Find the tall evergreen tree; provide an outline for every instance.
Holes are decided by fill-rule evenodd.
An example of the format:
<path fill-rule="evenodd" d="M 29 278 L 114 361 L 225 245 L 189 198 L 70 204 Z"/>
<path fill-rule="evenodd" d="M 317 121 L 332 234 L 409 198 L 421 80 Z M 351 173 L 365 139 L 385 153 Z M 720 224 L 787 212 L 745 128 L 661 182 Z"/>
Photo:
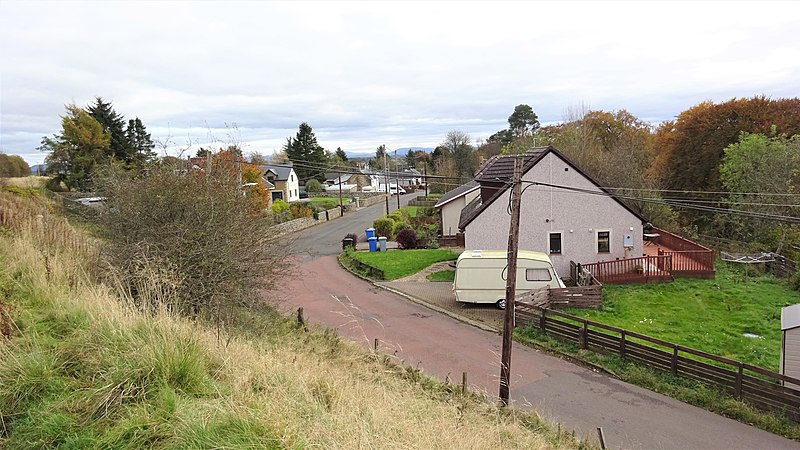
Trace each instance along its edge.
<path fill-rule="evenodd" d="M 134 151 L 126 135 L 124 117 L 115 112 L 111 103 L 103 101 L 102 97 L 96 97 L 94 105 L 91 105 L 85 109 L 95 120 L 100 123 L 104 132 L 110 133 L 110 145 L 109 150 L 115 159 L 129 163 L 134 161 Z"/>
<path fill-rule="evenodd" d="M 318 143 L 311 127 L 305 121 L 299 125 L 299 130 L 294 138 L 288 138 L 284 150 L 289 158 L 295 165 L 295 171 L 301 180 L 306 180 L 310 178 L 320 178 L 324 177 L 325 151 Z"/>
<path fill-rule="evenodd" d="M 146 130 L 140 119 L 137 117 L 134 119 L 129 120 L 125 135 L 127 142 L 131 149 L 133 162 L 140 165 L 155 159 L 156 154 L 153 150 L 155 146 L 150 135 Z"/>
<path fill-rule="evenodd" d="M 62 117 L 62 132 L 52 137 L 44 137 L 39 150 L 50 152 L 44 161 L 48 164 L 48 173 L 53 174 L 56 184 L 64 182 L 69 189 L 86 190 L 90 188 L 92 174 L 97 164 L 108 160 L 110 144 L 110 132 L 105 131 L 100 123 L 90 115 L 85 110 L 74 105 L 67 105 L 67 115 Z"/>
<path fill-rule="evenodd" d="M 348 158 L 346 154 L 345 151 L 342 150 L 341 147 L 338 147 L 335 153 L 343 162 L 345 162 L 349 159 Z"/>

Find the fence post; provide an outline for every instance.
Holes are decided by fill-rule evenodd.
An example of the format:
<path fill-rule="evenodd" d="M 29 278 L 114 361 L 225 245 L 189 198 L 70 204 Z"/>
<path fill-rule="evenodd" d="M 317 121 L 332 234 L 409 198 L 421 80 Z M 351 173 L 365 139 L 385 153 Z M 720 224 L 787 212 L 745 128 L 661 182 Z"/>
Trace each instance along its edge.
<path fill-rule="evenodd" d="M 734 395 L 737 400 L 741 400 L 742 394 L 743 367 L 743 363 L 739 361 L 738 366 L 738 370 L 736 378 L 736 382 L 734 390 Z"/>
<path fill-rule="evenodd" d="M 541 331 L 543 334 L 546 330 L 546 310 L 544 309 L 540 309 L 540 314 L 541 312 L 540 318 L 540 322 L 539 326 Z"/>
<path fill-rule="evenodd" d="M 587 320 L 583 319 L 583 327 L 580 331 L 579 336 L 579 343 L 580 349 L 585 350 L 587 347 L 587 329 L 588 325 Z"/>
<path fill-rule="evenodd" d="M 678 346 L 677 344 L 673 344 L 673 353 L 671 363 L 671 371 L 673 375 L 677 375 L 678 371 L 677 369 L 677 365 L 678 359 L 677 361 L 678 351 Z"/>
<path fill-rule="evenodd" d="M 467 390 L 467 372 L 462 372 L 462 386 L 461 388 L 462 394 L 466 394 Z"/>
<path fill-rule="evenodd" d="M 623 358 L 625 357 L 626 347 L 626 330 L 623 329 L 621 332 L 620 343 L 620 354 Z"/>

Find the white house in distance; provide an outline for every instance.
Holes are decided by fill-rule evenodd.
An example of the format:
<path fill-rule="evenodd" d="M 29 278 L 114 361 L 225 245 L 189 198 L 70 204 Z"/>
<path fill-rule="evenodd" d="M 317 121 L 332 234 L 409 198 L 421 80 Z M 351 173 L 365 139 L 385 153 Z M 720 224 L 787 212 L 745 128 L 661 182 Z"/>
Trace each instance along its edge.
<path fill-rule="evenodd" d="M 434 206 L 441 213 L 442 231 L 442 236 L 452 236 L 457 235 L 460 216 L 464 207 L 477 197 L 480 193 L 480 185 L 476 180 L 472 180 L 444 194 Z"/>
<path fill-rule="evenodd" d="M 291 166 L 285 165 L 267 165 L 260 166 L 263 172 L 263 178 L 276 187 L 271 192 L 271 202 L 280 199 L 289 202 L 297 201 L 300 199 L 299 194 L 299 180 L 296 173 Z"/>
<path fill-rule="evenodd" d="M 519 249 L 545 252 L 549 255 L 556 269 L 562 276 L 569 273 L 569 262 L 588 263 L 643 256 L 643 226 L 646 220 L 607 192 L 595 181 L 567 159 L 554 146 L 531 148 L 524 154 Z M 470 250 L 507 249 L 510 216 L 507 211 L 511 192 L 509 188 L 513 175 L 514 155 L 499 155 L 488 159 L 476 174 L 475 180 L 480 186 L 480 194 L 461 211 L 459 230 L 465 234 L 465 249 Z"/>

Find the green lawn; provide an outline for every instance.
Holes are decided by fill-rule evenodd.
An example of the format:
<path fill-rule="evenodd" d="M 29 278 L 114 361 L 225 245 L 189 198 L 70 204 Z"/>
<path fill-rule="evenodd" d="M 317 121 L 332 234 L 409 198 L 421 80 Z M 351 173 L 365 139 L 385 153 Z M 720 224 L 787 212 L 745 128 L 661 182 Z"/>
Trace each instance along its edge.
<path fill-rule="evenodd" d="M 454 282 L 455 272 L 454 270 L 444 270 L 440 271 L 434 272 L 426 276 L 426 279 L 433 282 Z"/>
<path fill-rule="evenodd" d="M 416 250 L 393 250 L 385 252 L 356 252 L 352 253 L 353 258 L 383 271 L 386 280 L 393 280 L 407 276 L 416 273 L 432 264 L 437 262 L 453 260 L 457 259 L 458 255 L 449 250 L 443 249 L 420 249 Z"/>
<path fill-rule="evenodd" d="M 417 206 L 405 206 L 401 208 L 401 209 L 407 212 L 410 218 L 411 217 L 415 217 L 417 216 L 418 208 Z"/>
<path fill-rule="evenodd" d="M 572 314 L 606 324 L 615 326 L 777 371 L 781 343 L 780 312 L 782 307 L 798 303 L 800 296 L 784 282 L 770 275 L 745 274 L 742 269 L 718 262 L 716 280 L 678 279 L 671 283 L 640 285 L 603 285 L 603 308 L 599 310 L 568 310 Z M 753 338 L 743 336 L 744 332 L 761 336 Z"/>

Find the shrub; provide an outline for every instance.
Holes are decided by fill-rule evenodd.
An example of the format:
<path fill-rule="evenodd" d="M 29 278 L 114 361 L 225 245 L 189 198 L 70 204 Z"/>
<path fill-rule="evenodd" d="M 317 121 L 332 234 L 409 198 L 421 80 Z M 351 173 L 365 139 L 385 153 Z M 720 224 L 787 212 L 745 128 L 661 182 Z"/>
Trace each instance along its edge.
<path fill-rule="evenodd" d="M 377 236 L 382 236 L 391 237 L 394 223 L 390 218 L 382 217 L 377 219 L 373 222 L 373 226 L 375 229 Z"/>
<path fill-rule="evenodd" d="M 142 308 L 154 308 L 164 306 L 185 314 L 214 313 L 223 307 L 245 303 L 252 299 L 257 289 L 268 288 L 285 270 L 286 242 L 278 238 L 268 226 L 267 221 L 254 219 L 248 199 L 241 195 L 236 177 L 222 175 L 182 176 L 167 168 L 153 170 L 135 179 L 120 173 L 110 173 L 100 179 L 100 193 L 107 198 L 108 208 L 103 208 L 99 218 L 109 244 L 104 256 L 109 265 L 110 279 Z M 287 202 L 275 202 L 282 208 L 288 210 Z"/>
<path fill-rule="evenodd" d="M 392 228 L 392 235 L 395 236 L 402 230 L 411 229 L 410 225 L 405 222 L 394 222 Z"/>
<path fill-rule="evenodd" d="M 270 207 L 270 211 L 274 214 L 281 214 L 285 213 L 290 210 L 290 205 L 285 201 L 281 199 L 278 199 L 273 201 L 272 205 Z"/>
<path fill-rule="evenodd" d="M 307 204 L 303 203 L 293 203 L 289 205 L 290 214 L 294 218 L 298 218 L 311 217 L 315 211 L 312 207 Z"/>
<path fill-rule="evenodd" d="M 321 183 L 317 180 L 315 179 L 311 179 L 307 181 L 306 180 L 305 186 L 306 192 L 312 193 L 313 192 L 321 192 L 323 191 Z"/>
<path fill-rule="evenodd" d="M 791 276 L 789 280 L 790 286 L 795 290 L 800 291 L 800 271 L 798 271 Z"/>
<path fill-rule="evenodd" d="M 402 249 L 412 249 L 416 248 L 417 244 L 417 238 L 416 234 L 413 230 L 409 229 L 402 229 L 397 235 L 396 239 L 398 246 Z"/>
<path fill-rule="evenodd" d="M 397 223 L 405 222 L 405 219 L 400 211 L 401 210 L 396 210 L 392 212 L 387 216 L 387 217 L 394 222 Z"/>

